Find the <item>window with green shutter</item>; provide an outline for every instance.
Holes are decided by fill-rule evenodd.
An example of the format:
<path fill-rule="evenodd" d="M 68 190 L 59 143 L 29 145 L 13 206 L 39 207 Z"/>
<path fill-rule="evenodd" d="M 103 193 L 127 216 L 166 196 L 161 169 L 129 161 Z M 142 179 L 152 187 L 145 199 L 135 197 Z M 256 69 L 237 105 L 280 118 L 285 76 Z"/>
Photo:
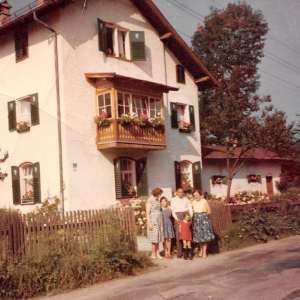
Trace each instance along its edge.
<path fill-rule="evenodd" d="M 121 169 L 121 165 L 120 158 L 118 158 L 114 160 L 115 178 L 115 182 L 116 198 L 118 199 L 122 198 L 122 184 Z"/>
<path fill-rule="evenodd" d="M 20 180 L 19 167 L 15 166 L 14 166 L 11 167 L 12 181 L 13 201 L 14 206 L 15 205 L 19 205 L 21 202 L 21 197 Z"/>
<path fill-rule="evenodd" d="M 192 165 L 193 179 L 193 187 L 194 189 L 198 189 L 202 190 L 202 186 L 201 165 L 200 161 L 196 162 L 195 161 Z"/>
<path fill-rule="evenodd" d="M 107 46 L 106 31 L 106 27 L 105 22 L 104 22 L 98 18 L 98 35 L 99 47 L 99 51 L 101 51 L 105 53 L 107 53 Z"/>
<path fill-rule="evenodd" d="M 194 106 L 189 105 L 189 113 L 190 121 L 191 125 L 190 125 L 189 129 L 194 131 L 195 129 L 195 117 Z"/>
<path fill-rule="evenodd" d="M 18 62 L 23 59 L 28 57 L 28 34 L 27 25 L 23 23 L 22 27 L 18 27 L 15 32 L 15 48 L 16 58 L 16 62 Z"/>
<path fill-rule="evenodd" d="M 137 195 L 140 196 L 148 196 L 148 188 L 147 169 L 147 160 L 146 158 L 142 158 L 142 159 L 136 161 L 136 177 Z"/>
<path fill-rule="evenodd" d="M 184 67 L 180 65 L 176 65 L 176 78 L 178 83 L 182 83 L 185 84 L 185 69 Z"/>
<path fill-rule="evenodd" d="M 181 169 L 180 162 L 175 161 L 174 170 L 175 168 L 175 183 L 176 191 L 177 189 L 182 187 L 181 180 Z"/>
<path fill-rule="evenodd" d="M 16 101 L 12 101 L 8 102 L 8 119 L 9 131 L 13 131 L 16 130 L 16 121 L 17 123 L 16 114 Z"/>
<path fill-rule="evenodd" d="M 38 94 L 36 93 L 31 95 L 30 96 L 30 101 L 31 119 L 31 125 L 38 125 L 40 123 L 39 116 L 39 107 Z"/>
<path fill-rule="evenodd" d="M 33 164 L 32 169 L 33 167 L 33 187 L 34 203 L 41 203 L 41 188 L 40 171 L 40 165 L 38 161 L 37 163 Z"/>
<path fill-rule="evenodd" d="M 178 123 L 177 108 L 177 104 L 173 102 L 170 102 L 171 108 L 171 127 L 174 128 L 178 128 Z"/>
<path fill-rule="evenodd" d="M 131 59 L 135 61 L 141 61 L 146 60 L 145 41 L 145 35 L 143 31 L 131 31 L 130 33 L 131 53 Z"/>

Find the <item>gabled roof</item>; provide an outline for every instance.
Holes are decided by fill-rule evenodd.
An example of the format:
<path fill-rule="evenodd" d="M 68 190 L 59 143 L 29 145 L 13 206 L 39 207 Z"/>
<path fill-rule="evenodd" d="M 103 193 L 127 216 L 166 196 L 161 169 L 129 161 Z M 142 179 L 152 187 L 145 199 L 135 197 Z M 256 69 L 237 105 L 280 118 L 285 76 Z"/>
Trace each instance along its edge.
<path fill-rule="evenodd" d="M 200 90 L 203 90 L 218 85 L 217 81 L 202 63 L 201 61 L 193 52 L 183 40 L 151 0 L 130 0 L 139 10 L 141 13 L 160 35 L 162 41 L 173 53 L 184 67 L 190 72 L 194 79 Z M 10 22 L 5 24 L 0 27 L 0 36 L 5 34 L 15 27 L 16 25 L 24 20 L 31 20 L 33 17 L 33 10 L 40 16 L 59 6 L 65 5 L 75 1 L 73 0 L 44 0 L 43 5 L 36 5 L 32 7 L 27 6 L 27 7 L 23 9 L 24 13 L 14 17 Z"/>
<path fill-rule="evenodd" d="M 254 148 L 252 153 L 250 150 L 247 155 L 246 153 L 243 157 L 248 159 L 251 160 L 274 160 L 278 161 L 280 160 L 284 160 L 285 159 L 279 157 L 276 153 L 262 148 Z M 228 147 L 222 146 L 202 146 L 202 157 L 205 161 L 206 160 L 226 159 L 226 148 Z M 240 153 L 241 153 L 242 149 L 243 148 L 237 148 L 233 151 L 234 155 L 232 158 L 237 158 Z"/>

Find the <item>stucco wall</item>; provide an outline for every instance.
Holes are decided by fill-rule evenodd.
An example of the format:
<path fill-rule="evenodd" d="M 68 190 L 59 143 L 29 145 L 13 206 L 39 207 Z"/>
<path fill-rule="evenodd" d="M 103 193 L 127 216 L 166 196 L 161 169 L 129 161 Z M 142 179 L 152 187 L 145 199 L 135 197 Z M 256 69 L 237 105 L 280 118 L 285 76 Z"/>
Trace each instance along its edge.
<path fill-rule="evenodd" d="M 256 162 L 246 163 L 239 171 L 235 176 L 232 182 L 231 193 L 232 197 L 238 190 L 255 191 L 259 191 L 263 193 L 267 193 L 266 176 L 273 176 L 273 189 L 275 194 L 279 192 L 276 188 L 276 181 L 280 180 L 281 167 L 281 163 L 275 162 L 262 161 L 260 162 Z M 218 160 L 213 161 L 211 160 L 204 160 L 203 162 L 202 179 L 203 189 L 211 194 L 216 195 L 221 195 L 225 196 L 227 193 L 227 185 L 222 184 L 222 185 L 217 184 L 213 185 L 212 182 L 211 177 L 215 175 L 222 175 L 226 177 L 227 173 L 225 161 L 221 162 Z M 248 183 L 247 175 L 254 174 L 261 175 L 262 183 Z"/>

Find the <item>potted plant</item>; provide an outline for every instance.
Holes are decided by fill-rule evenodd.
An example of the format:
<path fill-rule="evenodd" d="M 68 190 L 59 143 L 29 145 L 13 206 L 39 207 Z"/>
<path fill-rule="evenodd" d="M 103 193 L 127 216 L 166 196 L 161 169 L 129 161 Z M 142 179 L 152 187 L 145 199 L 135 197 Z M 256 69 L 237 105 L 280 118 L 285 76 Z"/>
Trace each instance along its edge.
<path fill-rule="evenodd" d="M 178 123 L 179 131 L 182 132 L 189 133 L 191 132 L 193 128 L 192 129 L 193 125 L 192 124 L 187 122 L 183 119 L 181 119 Z"/>
<path fill-rule="evenodd" d="M 161 129 L 162 128 L 164 124 L 164 120 L 159 113 L 157 116 L 150 118 L 150 121 L 149 121 L 153 128 L 157 129 Z"/>
<path fill-rule="evenodd" d="M 214 176 L 212 176 L 212 181 L 213 185 L 218 184 L 218 185 L 227 184 L 227 180 L 228 181 L 226 176 L 216 175 Z"/>
<path fill-rule="evenodd" d="M 183 189 L 184 192 L 186 193 L 190 193 L 192 192 L 192 188 L 190 179 L 189 178 L 189 174 L 187 173 L 182 173 L 181 176 L 181 185 Z"/>
<path fill-rule="evenodd" d="M 22 201 L 23 203 L 32 202 L 34 201 L 34 194 L 32 190 L 28 190 L 30 191 L 25 191 L 25 193 L 26 194 L 22 195 Z"/>
<path fill-rule="evenodd" d="M 132 197 L 136 196 L 136 191 L 133 185 L 129 182 L 123 182 L 122 185 L 122 193 L 124 196 L 128 196 Z"/>
<path fill-rule="evenodd" d="M 131 125 L 133 121 L 132 116 L 131 118 L 130 114 L 122 114 L 121 119 L 121 124 L 124 125 Z"/>
<path fill-rule="evenodd" d="M 17 132 L 25 132 L 30 130 L 30 123 L 26 121 L 21 121 L 16 123 Z"/>
<path fill-rule="evenodd" d="M 261 176 L 256 174 L 251 174 L 247 176 L 248 182 L 249 183 L 253 182 L 256 183 L 261 183 Z"/>
<path fill-rule="evenodd" d="M 134 123 L 141 127 L 144 127 L 149 125 L 149 116 L 146 114 L 142 114 L 138 115 L 134 115 Z"/>
<path fill-rule="evenodd" d="M 108 118 L 106 117 L 108 116 L 107 112 L 103 112 L 101 115 L 95 116 L 94 120 L 97 125 L 98 123 L 98 126 L 102 127 L 109 126 L 110 124 L 110 122 Z"/>

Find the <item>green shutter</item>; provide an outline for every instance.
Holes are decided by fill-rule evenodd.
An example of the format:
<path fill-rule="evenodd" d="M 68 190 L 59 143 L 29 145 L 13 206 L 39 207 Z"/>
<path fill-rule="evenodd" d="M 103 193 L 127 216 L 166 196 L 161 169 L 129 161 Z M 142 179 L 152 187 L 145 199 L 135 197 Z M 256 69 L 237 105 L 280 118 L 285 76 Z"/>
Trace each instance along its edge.
<path fill-rule="evenodd" d="M 180 162 L 175 161 L 175 178 L 176 190 L 182 186 L 181 183 L 181 173 Z"/>
<path fill-rule="evenodd" d="M 15 101 L 12 101 L 8 102 L 8 116 L 9 130 L 12 131 L 16 130 L 16 103 Z"/>
<path fill-rule="evenodd" d="M 195 130 L 195 119 L 194 106 L 191 106 L 190 104 L 189 108 L 190 122 L 191 123 L 190 130 Z"/>
<path fill-rule="evenodd" d="M 33 185 L 34 199 L 34 203 L 41 203 L 41 188 L 40 171 L 40 165 L 37 161 L 37 163 L 33 164 Z"/>
<path fill-rule="evenodd" d="M 18 61 L 28 56 L 28 36 L 27 25 L 22 24 L 23 27 L 18 28 L 15 32 L 15 45 L 16 61 Z"/>
<path fill-rule="evenodd" d="M 171 108 L 171 127 L 174 128 L 178 128 L 178 124 L 177 109 L 177 104 L 173 102 L 170 102 Z"/>
<path fill-rule="evenodd" d="M 114 160 L 115 176 L 115 180 L 116 198 L 118 199 L 122 198 L 122 184 L 121 173 L 121 169 L 120 158 L 118 158 Z"/>
<path fill-rule="evenodd" d="M 98 18 L 98 31 L 99 47 L 99 51 L 101 51 L 105 53 L 107 53 L 107 48 L 106 31 L 106 27 L 105 22 L 104 22 Z"/>
<path fill-rule="evenodd" d="M 38 95 L 37 93 L 35 94 L 30 95 L 30 99 L 31 113 L 31 125 L 38 125 L 40 123 L 39 116 L 39 106 Z"/>
<path fill-rule="evenodd" d="M 147 169 L 147 162 L 146 158 L 142 158 L 142 159 L 136 161 L 136 175 L 137 191 L 137 195 L 140 196 L 148 196 L 148 188 Z"/>
<path fill-rule="evenodd" d="M 262 183 L 261 176 L 262 175 L 258 175 L 258 177 L 257 182 L 261 184 Z"/>
<path fill-rule="evenodd" d="M 201 171 L 201 165 L 200 161 L 192 164 L 193 176 L 193 187 L 194 189 L 198 189 L 202 190 L 202 186 Z"/>
<path fill-rule="evenodd" d="M 20 184 L 19 167 L 13 166 L 11 167 L 12 181 L 13 199 L 13 204 L 15 205 L 19 205 L 21 202 L 21 195 Z"/>
<path fill-rule="evenodd" d="M 131 53 L 132 54 L 131 56 L 132 60 L 137 61 L 146 60 L 145 43 L 145 36 L 144 32 L 140 31 L 131 31 L 130 33 Z"/>

